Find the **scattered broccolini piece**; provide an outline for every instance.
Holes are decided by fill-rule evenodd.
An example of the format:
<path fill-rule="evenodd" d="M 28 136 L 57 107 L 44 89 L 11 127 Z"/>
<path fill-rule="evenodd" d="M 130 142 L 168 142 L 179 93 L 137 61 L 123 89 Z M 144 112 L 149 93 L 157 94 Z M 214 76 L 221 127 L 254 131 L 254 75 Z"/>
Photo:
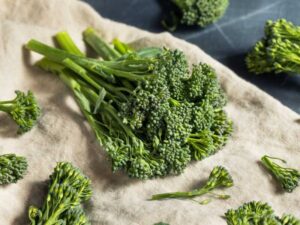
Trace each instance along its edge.
<path fill-rule="evenodd" d="M 265 36 L 262 40 L 257 43 L 253 49 L 248 55 L 246 59 L 246 63 L 248 68 L 250 72 L 257 74 L 268 73 L 272 72 L 279 73 L 293 73 L 300 74 L 300 27 L 296 26 L 290 22 L 289 22 L 284 19 L 280 19 L 276 21 L 267 21 L 265 27 Z"/>
<path fill-rule="evenodd" d="M 47 196 L 44 204 L 41 209 L 31 206 L 29 210 L 29 218 L 31 222 L 30 225 L 53 225 L 60 224 L 89 225 L 88 220 L 80 207 L 80 204 L 90 199 L 92 194 L 91 185 L 91 181 L 78 169 L 72 166 L 72 164 L 65 162 L 59 162 L 55 168 L 54 171 L 50 177 L 49 188 Z"/>
<path fill-rule="evenodd" d="M 216 166 L 212 171 L 208 179 L 208 180 L 204 186 L 193 190 L 188 192 L 177 192 L 158 194 L 152 196 L 151 200 L 159 200 L 172 198 L 181 199 L 189 199 L 203 195 L 209 193 L 213 194 L 214 196 L 220 199 L 227 199 L 231 197 L 228 195 L 219 195 L 211 192 L 217 188 L 232 187 L 233 185 L 233 180 L 231 176 L 227 170 L 224 167 L 220 166 Z M 205 200 L 202 204 L 209 203 L 209 200 Z"/>
<path fill-rule="evenodd" d="M 155 225 L 169 225 L 169 224 L 161 222 L 157 223 L 153 224 Z"/>
<path fill-rule="evenodd" d="M 26 158 L 19 156 L 14 155 L 16 154 L 7 154 L 3 155 L 0 155 L 0 185 L 10 184 L 11 183 L 15 183 L 20 179 L 22 179 L 26 172 L 28 166 Z"/>
<path fill-rule="evenodd" d="M 204 27 L 217 21 L 223 16 L 227 9 L 229 4 L 229 0 L 171 0 L 171 3 L 175 5 L 175 10 L 171 10 L 170 17 L 170 25 L 167 20 L 163 20 L 163 24 L 168 30 L 174 31 L 178 25 L 178 24 L 182 24 L 190 26 L 193 25 L 197 25 L 201 27 Z"/>
<path fill-rule="evenodd" d="M 164 176 L 171 173 L 180 174 L 192 159 L 201 160 L 217 152 L 226 142 L 232 131 L 232 124 L 223 109 L 226 100 L 218 82 L 215 71 L 209 66 L 205 64 L 194 65 L 190 74 L 186 57 L 181 51 L 157 48 L 147 48 L 135 51 L 115 38 L 112 47 L 101 39 L 91 27 L 84 32 L 84 39 L 104 60 L 85 57 L 74 48 L 74 43 L 70 43 L 70 37 L 57 39 L 58 44 L 68 51 L 51 47 L 34 40 L 28 41 L 27 48 L 46 56 L 36 64 L 44 70 L 58 74 L 63 82 L 71 89 L 80 108 L 94 131 L 99 142 L 107 152 L 111 159 L 113 172 L 121 169 L 125 170 L 130 177 L 145 179 Z M 60 35 L 68 35 L 64 33 Z"/>
<path fill-rule="evenodd" d="M 278 160 L 284 163 L 287 163 L 284 160 L 268 156 L 264 155 L 261 159 L 262 163 L 272 174 L 281 185 L 283 189 L 287 192 L 291 192 L 297 187 L 300 180 L 300 172 L 296 170 L 297 169 L 283 167 L 277 164 L 270 159 L 273 159 Z"/>
<path fill-rule="evenodd" d="M 41 111 L 36 100 L 36 99 L 31 91 L 30 91 L 26 94 L 20 91 L 15 91 L 15 92 L 17 96 L 12 100 L 4 101 L 0 101 L 0 111 L 6 112 L 16 123 L 19 127 L 18 133 L 23 133 L 29 131 L 36 123 L 41 113 Z"/>
<path fill-rule="evenodd" d="M 246 203 L 235 210 L 231 209 L 226 212 L 225 215 L 226 220 L 228 225 L 300 225 L 300 220 L 291 215 L 284 215 L 280 218 L 276 216 L 275 215 L 273 210 L 267 203 L 257 202 L 253 201 L 253 202 Z"/>

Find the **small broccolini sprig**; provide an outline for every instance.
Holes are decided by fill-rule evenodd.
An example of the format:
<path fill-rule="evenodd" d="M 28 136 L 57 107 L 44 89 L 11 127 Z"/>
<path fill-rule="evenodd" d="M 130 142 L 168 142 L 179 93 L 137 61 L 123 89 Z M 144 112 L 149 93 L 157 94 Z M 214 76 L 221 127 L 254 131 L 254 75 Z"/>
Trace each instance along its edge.
<path fill-rule="evenodd" d="M 284 19 L 280 19 L 276 21 L 270 20 L 266 22 L 265 29 L 265 36 L 262 40 L 258 41 L 253 49 L 248 55 L 246 59 L 246 63 L 249 71 L 258 74 L 274 72 L 277 73 L 293 73 L 300 74 L 300 27 L 293 24 Z"/>
<path fill-rule="evenodd" d="M 29 218 L 31 222 L 30 225 L 56 225 L 60 224 L 85 225 L 89 225 L 88 219 L 86 217 L 82 209 L 78 208 L 84 202 L 90 199 L 92 193 L 91 186 L 91 182 L 80 170 L 76 168 L 70 163 L 64 162 L 59 162 L 55 168 L 53 173 L 50 177 L 49 190 L 44 204 L 42 208 L 38 209 L 37 207 L 31 206 L 29 209 Z"/>
<path fill-rule="evenodd" d="M 155 225 L 169 225 L 169 224 L 161 222 L 157 223 L 153 224 Z"/>
<path fill-rule="evenodd" d="M 206 26 L 215 22 L 221 18 L 225 13 L 227 9 L 229 4 L 229 0 L 213 0 L 215 1 L 207 0 L 170 0 L 170 6 L 166 7 L 166 12 L 168 9 L 169 13 L 166 19 L 162 21 L 162 25 L 169 30 L 172 31 L 176 30 L 177 26 L 180 24 L 191 26 L 196 25 L 202 27 L 206 27 Z M 171 9 L 173 5 L 174 10 Z M 166 4 L 168 3 L 163 3 Z"/>
<path fill-rule="evenodd" d="M 0 155 L 0 185 L 10 184 L 11 183 L 15 183 L 22 178 L 25 174 L 28 166 L 26 158 L 19 156 L 14 155 L 16 154 L 6 154 L 4 155 Z"/>
<path fill-rule="evenodd" d="M 241 206 L 236 210 L 232 209 L 228 210 L 225 214 L 226 222 L 227 220 L 227 225 L 300 225 L 300 220 L 295 217 L 291 215 L 283 215 L 281 218 L 275 215 L 273 209 L 266 203 L 251 201 L 253 202 L 246 203 Z"/>
<path fill-rule="evenodd" d="M 298 185 L 300 178 L 300 173 L 298 170 L 291 168 L 283 167 L 275 163 L 275 162 L 271 160 L 278 160 L 284 163 L 286 163 L 286 161 L 281 159 L 272 157 L 266 155 L 261 158 L 262 163 L 272 174 L 281 185 L 283 189 L 287 192 L 292 192 Z"/>
<path fill-rule="evenodd" d="M 228 171 L 224 167 L 220 166 L 216 166 L 212 171 L 205 185 L 201 187 L 188 192 L 175 192 L 159 194 L 153 195 L 151 199 L 149 200 L 158 200 L 174 198 L 179 199 L 190 199 L 210 193 L 215 197 L 219 198 L 220 199 L 227 199 L 231 196 L 222 194 L 223 195 L 212 193 L 213 190 L 217 188 L 223 188 L 232 187 L 234 183 L 232 178 Z M 202 202 L 199 203 L 201 204 L 206 204 L 210 202 L 210 200 L 205 200 Z"/>
<path fill-rule="evenodd" d="M 40 108 L 33 93 L 29 90 L 27 94 L 23 92 L 19 91 L 15 91 L 16 95 L 16 97 L 12 100 L 4 101 L 0 101 L 0 111 L 6 112 L 16 123 L 19 127 L 18 133 L 23 133 L 28 131 L 36 124 L 41 112 Z"/>

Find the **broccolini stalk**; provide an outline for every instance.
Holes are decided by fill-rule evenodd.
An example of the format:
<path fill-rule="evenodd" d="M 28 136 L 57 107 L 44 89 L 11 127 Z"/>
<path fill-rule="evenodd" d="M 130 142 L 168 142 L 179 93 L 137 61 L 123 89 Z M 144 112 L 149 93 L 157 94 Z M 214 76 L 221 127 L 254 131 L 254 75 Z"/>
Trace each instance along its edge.
<path fill-rule="evenodd" d="M 26 158 L 19 156 L 14 155 L 16 154 L 7 154 L 3 155 L 0 155 L 0 185 L 10 184 L 11 183 L 15 183 L 19 180 L 22 179 L 26 172 L 28 166 Z"/>
<path fill-rule="evenodd" d="M 204 194 L 211 193 L 218 198 L 222 199 L 226 199 L 230 197 L 229 195 L 219 195 L 212 193 L 213 190 L 217 188 L 232 187 L 233 185 L 233 180 L 231 176 L 227 170 L 224 167 L 220 166 L 216 166 L 212 171 L 208 179 L 208 180 L 204 186 L 193 190 L 188 192 L 178 192 L 166 193 L 154 195 L 152 196 L 151 200 L 159 200 L 171 198 L 176 198 L 185 199 L 192 198 L 204 195 Z"/>
<path fill-rule="evenodd" d="M 83 33 L 84 40 L 94 49 L 96 53 L 103 57 L 104 59 L 108 60 L 112 60 L 117 58 L 121 56 L 121 55 L 119 52 L 112 48 L 105 42 L 101 39 L 99 37 L 96 33 L 96 32 L 93 28 L 89 27 Z"/>
<path fill-rule="evenodd" d="M 293 73 L 300 74 L 300 27 L 296 26 L 290 22 L 289 22 L 284 19 L 280 19 L 276 21 L 267 21 L 265 27 L 265 36 L 262 40 L 257 43 L 253 49 L 248 55 L 246 59 L 246 63 L 249 70 L 251 72 L 258 74 L 273 72 L 278 73 Z"/>
<path fill-rule="evenodd" d="M 64 50 L 79 56 L 85 56 L 85 55 L 75 44 L 70 36 L 67 32 L 60 32 L 55 35 L 55 39 L 56 39 L 60 47 Z"/>
<path fill-rule="evenodd" d="M 225 214 L 225 217 L 228 225 L 261 225 L 300 225 L 300 221 L 298 219 L 291 215 L 284 215 L 280 218 L 275 215 L 273 210 L 267 203 L 257 202 L 253 201 L 253 202 L 246 203 L 241 206 L 237 209 L 236 210 L 232 209 L 228 210 Z"/>
<path fill-rule="evenodd" d="M 122 42 L 117 38 L 115 38 L 112 43 L 113 43 L 113 45 L 115 49 L 116 50 L 121 54 L 123 55 L 131 53 L 134 51 L 130 46 Z"/>
<path fill-rule="evenodd" d="M 65 162 L 59 162 L 55 168 L 54 171 L 50 177 L 49 188 L 47 196 L 44 204 L 41 210 L 33 206 L 30 207 L 29 212 L 29 218 L 31 222 L 31 225 L 45 225 L 68 224 L 66 222 L 75 217 L 73 212 L 67 212 L 77 207 L 82 203 L 90 199 L 92 193 L 90 180 L 78 169 L 73 166 L 69 163 Z M 79 224 L 88 224 L 87 220 L 79 215 L 79 222 L 75 220 Z"/>
<path fill-rule="evenodd" d="M 298 186 L 300 178 L 300 172 L 296 170 L 297 169 L 283 167 L 279 165 L 272 161 L 272 159 L 278 160 L 284 163 L 287 163 L 284 160 L 272 157 L 266 155 L 261 158 L 262 163 L 272 174 L 281 185 L 283 189 L 287 192 L 291 192 Z"/>
<path fill-rule="evenodd" d="M 19 91 L 15 91 L 16 95 L 16 97 L 12 100 L 4 101 L 0 101 L 0 111 L 5 112 L 14 120 L 19 127 L 18 132 L 19 133 L 23 133 L 29 131 L 36 124 L 41 112 L 35 97 L 31 91 L 28 91 L 26 95 L 24 92 Z"/>

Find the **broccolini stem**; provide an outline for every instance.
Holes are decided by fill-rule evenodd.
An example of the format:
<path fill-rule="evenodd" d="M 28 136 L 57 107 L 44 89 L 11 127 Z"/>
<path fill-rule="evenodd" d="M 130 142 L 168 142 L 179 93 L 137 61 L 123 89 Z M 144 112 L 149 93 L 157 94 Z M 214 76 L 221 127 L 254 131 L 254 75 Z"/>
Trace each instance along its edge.
<path fill-rule="evenodd" d="M 112 48 L 96 34 L 96 32 L 93 28 L 89 27 L 83 33 L 84 40 L 95 50 L 95 52 L 101 56 L 106 60 L 112 60 L 121 56 L 121 54 L 119 54 L 119 52 Z"/>
<path fill-rule="evenodd" d="M 85 56 L 85 54 L 81 51 L 79 49 L 74 42 L 70 36 L 67 32 L 63 31 L 64 32 L 60 32 L 55 35 L 55 39 L 56 39 L 59 45 L 62 49 L 79 56 Z"/>
<path fill-rule="evenodd" d="M 62 61 L 63 65 L 64 65 L 68 68 L 73 71 L 80 76 L 89 84 L 98 90 L 100 89 L 100 85 L 92 79 L 91 78 L 88 74 L 87 70 L 84 69 L 84 68 L 77 64 L 72 60 L 68 58 L 67 58 Z"/>
<path fill-rule="evenodd" d="M 64 59 L 69 58 L 76 62 L 78 64 L 96 73 L 111 82 L 114 82 L 114 78 L 112 75 L 104 73 L 101 67 L 101 63 L 99 61 L 92 59 L 88 59 L 88 58 L 69 53 L 69 52 L 55 48 L 52 47 L 44 44 L 38 41 L 32 39 L 27 43 L 26 47 L 30 50 L 34 51 L 45 56 L 49 59 L 53 61 L 58 63 L 62 63 Z"/>
<path fill-rule="evenodd" d="M 6 112 L 10 112 L 13 108 L 14 107 L 13 105 L 13 101 L 9 101 L 3 102 L 5 101 L 1 102 L 0 103 L 0 111 Z"/>
<path fill-rule="evenodd" d="M 66 67 L 58 63 L 48 59 L 49 58 L 44 58 L 40 60 L 35 63 L 35 65 L 44 70 L 48 72 L 50 72 L 56 74 L 60 74 L 60 72 Z"/>
<path fill-rule="evenodd" d="M 26 44 L 27 48 L 31 50 L 41 54 L 54 61 L 55 62 L 61 63 L 67 58 L 71 59 L 76 63 L 85 68 L 94 72 L 111 82 L 115 81 L 113 75 L 135 81 L 143 80 L 154 76 L 152 74 L 148 75 L 138 75 L 128 72 L 110 68 L 109 66 L 106 66 L 106 62 L 99 61 L 94 59 L 90 59 L 83 57 L 75 55 L 66 51 L 51 47 L 40 42 L 35 40 L 31 40 Z"/>
<path fill-rule="evenodd" d="M 173 192 L 160 194 L 154 195 L 152 196 L 151 200 L 160 200 L 170 198 L 192 198 L 194 197 L 203 195 L 209 192 L 209 190 L 205 189 L 200 189 L 196 191 L 186 192 Z"/>
<path fill-rule="evenodd" d="M 124 78 L 133 81 L 139 81 L 154 77 L 153 76 L 153 74 L 143 75 L 136 75 L 130 72 L 123 71 L 121 70 L 113 69 L 104 65 L 102 65 L 101 68 L 103 71 L 109 74 L 112 74 L 118 77 Z"/>
<path fill-rule="evenodd" d="M 122 42 L 117 38 L 116 37 L 113 41 L 114 48 L 121 54 L 123 55 L 128 53 L 132 52 L 131 48 L 126 44 Z"/>

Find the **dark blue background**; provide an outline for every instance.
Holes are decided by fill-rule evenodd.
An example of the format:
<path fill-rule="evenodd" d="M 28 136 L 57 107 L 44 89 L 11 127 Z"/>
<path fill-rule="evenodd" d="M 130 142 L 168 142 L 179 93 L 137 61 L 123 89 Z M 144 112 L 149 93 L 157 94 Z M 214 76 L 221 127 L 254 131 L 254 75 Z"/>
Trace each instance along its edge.
<path fill-rule="evenodd" d="M 278 75 L 264 75 L 256 76 L 247 72 L 244 61 L 245 55 L 254 44 L 259 39 L 263 36 L 264 22 L 269 19 L 285 18 L 299 25 L 300 25 L 300 0 L 230 0 L 230 5 L 224 17 L 215 24 L 202 29 L 197 27 L 187 28 L 182 28 L 173 33 L 177 37 L 184 39 L 199 46 L 211 55 L 232 69 L 240 76 L 256 85 L 270 94 L 295 111 L 300 112 L 300 76 L 289 76 L 284 74 Z M 164 31 L 160 24 L 162 16 L 162 10 L 158 0 L 85 0 L 97 10 L 102 16 L 147 30 L 154 32 L 160 32 Z"/>

